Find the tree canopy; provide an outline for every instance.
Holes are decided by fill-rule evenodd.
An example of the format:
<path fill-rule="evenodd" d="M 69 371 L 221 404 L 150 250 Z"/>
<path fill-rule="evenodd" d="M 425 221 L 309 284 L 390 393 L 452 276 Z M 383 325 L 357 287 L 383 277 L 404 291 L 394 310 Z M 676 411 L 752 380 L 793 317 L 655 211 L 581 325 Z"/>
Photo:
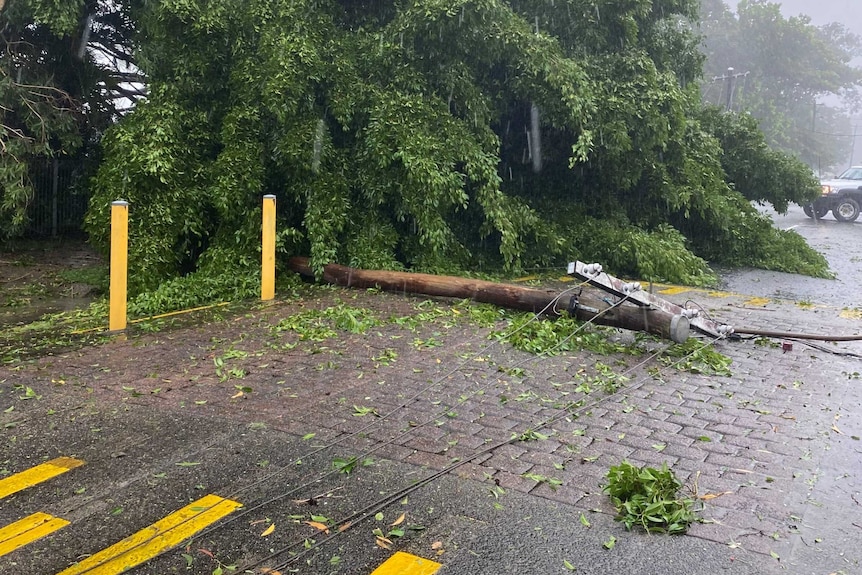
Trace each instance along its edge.
<path fill-rule="evenodd" d="M 856 112 L 862 102 L 862 70 L 852 65 L 852 60 L 862 55 L 862 40 L 839 23 L 815 27 L 808 16 L 783 17 L 779 3 L 766 0 L 742 0 L 732 9 L 722 0 L 703 0 L 701 7 L 702 27 L 706 57 L 704 94 L 707 100 L 722 106 L 731 101 L 731 109 L 746 112 L 756 116 L 770 146 L 795 155 L 817 170 L 846 166 L 852 144 L 851 140 L 850 115 Z M 822 99 L 830 96 L 828 106 Z"/>
<path fill-rule="evenodd" d="M 147 76 L 148 97 L 104 136 L 104 158 L 95 182 L 87 228 L 96 244 L 107 244 L 109 201 L 122 197 L 132 204 L 132 288 L 149 290 L 165 278 L 191 272 L 198 277 L 252 272 L 258 265 L 261 195 L 278 195 L 279 249 L 283 254 L 310 253 L 316 268 L 333 261 L 357 266 L 424 269 L 519 269 L 558 265 L 574 258 L 602 261 L 611 269 L 652 279 L 703 282 L 710 274 L 704 260 L 759 264 L 778 269 L 824 273 L 825 263 L 796 236 L 777 233 L 745 198 L 771 201 L 778 207 L 816 194 L 817 184 L 803 164 L 768 152 L 756 126 L 744 119 L 724 117 L 701 106 L 698 84 L 703 60 L 692 22 L 699 10 L 697 0 L 418 0 L 398 2 L 338 0 L 164 0 L 133 7 L 139 42 L 136 64 Z M 744 157 L 781 174 L 772 186 L 764 190 L 755 165 L 744 166 Z M 738 142 L 759 154 L 752 158 L 725 148 Z"/>
<path fill-rule="evenodd" d="M 139 75 L 130 68 L 133 48 L 130 22 L 123 7 L 113 2 L 90 0 L 9 0 L 0 3 L 0 239 L 19 234 L 26 224 L 27 208 L 33 193 L 30 175 L 34 164 L 51 157 L 76 156 L 83 163 L 88 154 L 94 154 L 101 134 L 118 118 L 117 99 L 137 98 L 140 94 Z"/>

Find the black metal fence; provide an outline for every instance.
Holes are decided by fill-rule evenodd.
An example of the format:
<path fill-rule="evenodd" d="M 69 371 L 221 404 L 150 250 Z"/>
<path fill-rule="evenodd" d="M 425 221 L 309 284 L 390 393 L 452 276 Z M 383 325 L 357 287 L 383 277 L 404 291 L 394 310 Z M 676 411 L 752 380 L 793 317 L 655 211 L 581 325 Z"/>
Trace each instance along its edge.
<path fill-rule="evenodd" d="M 55 158 L 30 165 L 30 176 L 34 191 L 34 197 L 28 209 L 29 221 L 25 235 L 40 237 L 53 237 L 77 235 L 81 233 L 84 216 L 88 207 L 88 194 L 81 160 L 76 158 L 62 159 Z"/>

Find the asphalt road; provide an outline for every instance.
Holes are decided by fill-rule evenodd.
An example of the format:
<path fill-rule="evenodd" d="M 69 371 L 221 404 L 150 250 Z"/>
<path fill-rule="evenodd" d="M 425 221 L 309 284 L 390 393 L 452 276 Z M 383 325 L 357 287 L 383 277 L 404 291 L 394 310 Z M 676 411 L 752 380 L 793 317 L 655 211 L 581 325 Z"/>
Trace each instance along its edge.
<path fill-rule="evenodd" d="M 862 218 L 853 223 L 839 223 L 830 214 L 819 220 L 808 218 L 799 206 L 791 205 L 787 214 L 781 215 L 769 209 L 761 209 L 762 213 L 769 215 L 780 229 L 795 231 L 805 238 L 810 245 L 825 256 L 835 277 L 833 281 L 791 274 L 753 269 L 725 271 L 721 274 L 723 288 L 737 293 L 802 302 L 818 303 L 843 308 L 862 307 Z"/>

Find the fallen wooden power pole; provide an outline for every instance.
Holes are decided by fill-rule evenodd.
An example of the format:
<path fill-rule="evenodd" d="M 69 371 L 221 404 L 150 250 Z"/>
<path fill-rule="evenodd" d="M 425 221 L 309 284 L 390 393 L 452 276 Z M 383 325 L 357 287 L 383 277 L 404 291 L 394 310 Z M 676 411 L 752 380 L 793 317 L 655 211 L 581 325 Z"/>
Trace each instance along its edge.
<path fill-rule="evenodd" d="M 596 295 L 590 290 L 577 289 L 562 295 L 554 291 L 466 278 L 416 273 L 358 269 L 335 264 L 329 264 L 324 267 L 322 279 L 329 283 L 347 287 L 362 288 L 377 288 L 387 291 L 466 299 L 534 313 L 542 312 L 551 317 L 567 311 L 581 320 L 630 330 L 647 332 L 678 342 L 684 342 L 689 336 L 689 320 L 684 315 L 672 313 L 663 308 L 631 305 L 625 302 L 609 310 L 613 305 L 606 294 Z M 307 257 L 292 257 L 289 262 L 289 269 L 302 275 L 314 277 Z"/>

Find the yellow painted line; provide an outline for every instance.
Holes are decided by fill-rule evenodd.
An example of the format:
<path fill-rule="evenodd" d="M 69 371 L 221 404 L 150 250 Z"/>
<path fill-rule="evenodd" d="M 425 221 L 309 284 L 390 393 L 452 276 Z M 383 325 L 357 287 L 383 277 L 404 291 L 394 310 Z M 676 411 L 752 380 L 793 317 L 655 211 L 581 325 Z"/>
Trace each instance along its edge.
<path fill-rule="evenodd" d="M 692 288 L 680 286 L 671 287 L 662 289 L 658 291 L 659 294 L 666 295 L 677 295 L 681 293 L 687 293 L 685 292 L 693 291 Z"/>
<path fill-rule="evenodd" d="M 756 306 L 764 306 L 771 303 L 771 299 L 762 297 L 753 297 L 743 302 L 743 305 Z"/>
<path fill-rule="evenodd" d="M 847 319 L 862 319 L 862 309 L 845 309 L 840 312 L 840 317 Z"/>
<path fill-rule="evenodd" d="M 370 575 L 431 575 L 437 572 L 442 565 L 437 562 L 399 551 L 394 554 L 376 569 Z"/>
<path fill-rule="evenodd" d="M 25 545 L 49 534 L 69 524 L 69 521 L 39 512 L 4 527 L 0 528 L 0 557 L 9 553 Z"/>
<path fill-rule="evenodd" d="M 668 295 L 677 295 L 688 292 L 706 294 L 711 297 L 725 298 L 730 297 L 748 297 L 741 294 L 739 294 L 732 292 L 712 290 L 701 288 L 673 285 L 653 284 L 655 288 L 658 288 L 657 294 Z"/>
<path fill-rule="evenodd" d="M 59 457 L 8 477 L 0 481 L 0 499 L 4 498 L 12 494 L 52 478 L 84 464 L 84 461 L 68 457 Z"/>
<path fill-rule="evenodd" d="M 61 572 L 57 575 L 116 575 L 143 563 L 168 549 L 177 545 L 197 532 L 241 507 L 240 503 L 211 494 L 194 502 L 115 544 L 91 556 Z"/>
<path fill-rule="evenodd" d="M 157 319 L 161 319 L 169 317 L 209 309 L 228 305 L 232 302 L 222 302 L 220 303 L 202 306 L 159 314 L 131 320 L 127 323 L 135 324 Z M 105 326 L 96 327 L 78 330 L 69 333 L 73 335 L 77 335 L 105 330 Z"/>
<path fill-rule="evenodd" d="M 711 297 L 723 298 L 730 297 L 741 297 L 741 294 L 737 294 L 732 292 L 718 291 L 710 291 L 706 293 Z"/>

